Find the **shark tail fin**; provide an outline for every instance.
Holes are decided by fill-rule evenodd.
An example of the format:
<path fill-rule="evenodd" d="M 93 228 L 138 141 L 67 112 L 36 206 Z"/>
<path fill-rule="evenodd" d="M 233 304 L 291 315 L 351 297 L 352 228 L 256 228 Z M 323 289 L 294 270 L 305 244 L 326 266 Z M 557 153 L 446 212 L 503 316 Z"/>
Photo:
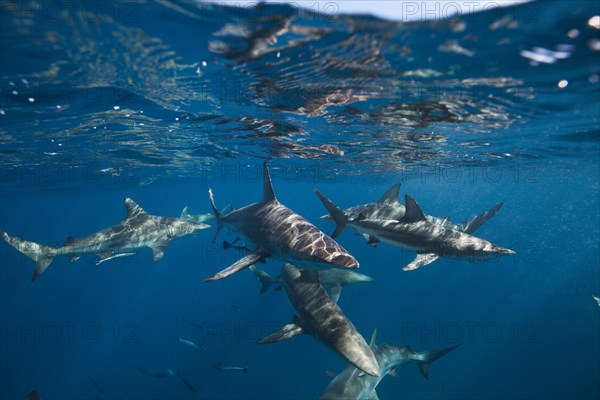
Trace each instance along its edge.
<path fill-rule="evenodd" d="M 348 218 L 342 209 L 341 209 L 335 204 L 321 193 L 318 189 L 314 189 L 316 194 L 328 211 L 336 223 L 336 227 L 331 237 L 335 238 L 341 234 L 345 230 L 347 226 Z"/>
<path fill-rule="evenodd" d="M 487 211 L 472 218 L 464 222 L 459 225 L 462 231 L 468 234 L 472 234 L 484 224 L 498 212 L 502 208 L 503 203 L 499 203 Z"/>
<path fill-rule="evenodd" d="M 429 376 L 429 372 L 428 369 L 430 364 L 448 353 L 460 345 L 455 345 L 449 347 L 438 349 L 429 350 L 421 352 L 413 353 L 412 357 L 417 363 L 417 365 L 422 376 L 427 380 Z"/>
<path fill-rule="evenodd" d="M 211 188 L 209 188 L 209 198 L 212 209 L 215 216 L 216 224 L 216 229 L 215 234 L 213 238 L 213 244 L 220 231 L 222 227 L 221 221 L 222 217 L 222 214 L 217 208 L 214 201 L 214 196 Z"/>
<path fill-rule="evenodd" d="M 278 282 L 277 278 L 273 278 L 270 274 L 253 265 L 248 268 L 254 273 L 261 283 L 260 295 L 267 292 L 271 285 Z"/>
<path fill-rule="evenodd" d="M 21 239 L 10 235 L 4 231 L 0 229 L 0 235 L 7 243 L 26 256 L 36 262 L 36 268 L 32 277 L 32 281 L 36 280 L 48 267 L 57 254 L 57 249 L 53 247 L 43 245 L 33 242 Z"/>

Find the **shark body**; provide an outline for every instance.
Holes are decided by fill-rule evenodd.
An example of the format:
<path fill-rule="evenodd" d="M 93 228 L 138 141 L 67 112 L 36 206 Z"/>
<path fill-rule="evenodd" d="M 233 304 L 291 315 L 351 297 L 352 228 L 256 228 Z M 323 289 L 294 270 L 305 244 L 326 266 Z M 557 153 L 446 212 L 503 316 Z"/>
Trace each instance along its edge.
<path fill-rule="evenodd" d="M 368 376 L 351 364 L 343 371 L 334 377 L 320 397 L 321 400 L 378 400 L 376 388 L 380 381 L 388 374 L 395 375 L 395 367 L 404 366 L 409 363 L 414 361 L 418 366 L 421 373 L 425 379 L 428 379 L 429 374 L 428 370 L 429 364 L 438 359 L 458 346 L 454 346 L 441 349 L 419 352 L 415 352 L 408 346 L 398 346 L 386 344 L 376 345 L 376 333 L 374 333 L 371 339 L 370 346 L 376 358 L 381 370 L 380 376 Z"/>
<path fill-rule="evenodd" d="M 351 220 L 347 214 L 319 191 L 315 190 L 317 195 L 334 219 L 337 227 L 334 236 L 350 225 L 359 232 L 369 237 L 370 243 L 384 242 L 388 244 L 417 252 L 417 257 L 402 270 L 413 270 L 429 264 L 441 257 L 457 258 L 474 262 L 494 257 L 503 254 L 514 254 L 514 251 L 495 245 L 488 241 L 454 229 L 450 229 L 438 224 L 428 221 L 421 209 L 414 199 L 406 194 L 405 199 L 405 215 L 399 220 L 364 219 L 360 216 Z"/>
<path fill-rule="evenodd" d="M 259 344 L 272 343 L 292 338 L 305 333 L 311 334 L 331 349 L 345 358 L 359 369 L 372 376 L 380 376 L 380 369 L 373 353 L 364 339 L 344 314 L 337 304 L 329 297 L 321 285 L 319 278 L 319 271 L 307 269 L 301 270 L 290 264 L 285 264 L 282 270 L 282 279 L 284 291 L 296 312 L 293 321 L 272 334 L 259 340 Z"/>
<path fill-rule="evenodd" d="M 400 183 L 393 185 L 377 202 L 359 205 L 343 209 L 344 213 L 350 221 L 361 219 L 384 220 L 401 220 L 406 213 L 406 208 L 398 199 L 400 188 Z M 428 215 L 424 215 L 427 221 L 441 226 L 445 228 L 460 231 L 465 233 L 472 234 L 497 213 L 501 208 L 503 204 L 499 203 L 487 211 L 469 219 L 459 224 L 454 224 L 447 218 L 441 218 Z M 347 228 L 338 225 L 338 230 L 331 236 L 335 238 Z M 321 219 L 334 221 L 334 219 L 329 213 L 320 217 Z M 365 238 L 368 242 L 371 238 L 365 233 Z"/>
<path fill-rule="evenodd" d="M 215 205 L 212 190 L 209 189 L 209 197 L 217 222 L 217 235 L 223 225 L 237 231 L 244 241 L 252 245 L 254 249 L 229 267 L 210 277 L 204 281 L 214 281 L 228 276 L 265 259 L 270 257 L 293 263 L 304 268 L 358 268 L 359 264 L 354 257 L 334 240 L 321 231 L 308 221 L 279 202 L 274 194 L 266 161 L 263 168 L 264 181 L 263 186 L 263 197 L 261 201 L 224 214 L 218 211 Z"/>
<path fill-rule="evenodd" d="M 152 248 L 154 262 L 162 260 L 167 246 L 173 239 L 189 235 L 203 229 L 208 229 L 210 225 L 190 222 L 182 219 L 150 215 L 132 199 L 125 197 L 126 217 L 120 223 L 90 235 L 80 238 L 69 237 L 61 247 L 52 247 L 21 239 L 0 230 L 0 236 L 9 244 L 22 253 L 36 262 L 36 267 L 32 280 L 36 280 L 48 267 L 56 256 L 69 256 L 73 262 L 85 254 L 97 254 L 100 262 L 126 255 L 132 255 L 131 251 L 146 247 Z"/>

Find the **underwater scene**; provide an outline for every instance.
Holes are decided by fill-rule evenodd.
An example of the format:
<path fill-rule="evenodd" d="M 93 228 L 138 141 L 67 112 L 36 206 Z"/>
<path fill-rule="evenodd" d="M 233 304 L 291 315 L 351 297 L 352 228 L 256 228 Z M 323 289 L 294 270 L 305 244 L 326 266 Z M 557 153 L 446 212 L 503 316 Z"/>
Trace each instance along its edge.
<path fill-rule="evenodd" d="M 196 0 L 0 1 L 0 399 L 600 399 L 600 3 L 593 1 L 422 1 L 205 2 Z"/>

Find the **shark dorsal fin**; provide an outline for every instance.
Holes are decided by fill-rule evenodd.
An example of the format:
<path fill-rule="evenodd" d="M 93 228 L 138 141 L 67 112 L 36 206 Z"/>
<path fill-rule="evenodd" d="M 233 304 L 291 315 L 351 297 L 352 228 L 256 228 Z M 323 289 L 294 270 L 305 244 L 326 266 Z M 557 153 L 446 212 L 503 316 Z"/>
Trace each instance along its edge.
<path fill-rule="evenodd" d="M 372 348 L 376 345 L 376 343 L 377 329 L 375 328 L 373 332 L 369 343 L 369 347 Z"/>
<path fill-rule="evenodd" d="M 124 200 L 125 206 L 126 208 L 127 218 L 130 218 L 138 216 L 147 215 L 147 212 L 133 200 L 130 198 L 126 197 Z"/>
<path fill-rule="evenodd" d="M 185 219 L 189 218 L 189 211 L 188 206 L 185 206 L 181 213 L 180 218 L 181 219 Z"/>
<path fill-rule="evenodd" d="M 398 184 L 395 184 L 389 189 L 386 192 L 377 202 L 381 204 L 386 203 L 397 202 L 398 200 L 399 193 L 401 184 L 397 183 Z"/>
<path fill-rule="evenodd" d="M 265 160 L 263 167 L 263 197 L 262 202 L 267 203 L 272 201 L 276 201 L 276 198 L 273 189 L 269 171 L 267 162 Z"/>
<path fill-rule="evenodd" d="M 416 222 L 426 220 L 425 216 L 420 207 L 414 199 L 411 196 L 407 195 L 405 197 L 405 202 L 406 210 L 405 214 L 402 218 L 402 222 Z"/>

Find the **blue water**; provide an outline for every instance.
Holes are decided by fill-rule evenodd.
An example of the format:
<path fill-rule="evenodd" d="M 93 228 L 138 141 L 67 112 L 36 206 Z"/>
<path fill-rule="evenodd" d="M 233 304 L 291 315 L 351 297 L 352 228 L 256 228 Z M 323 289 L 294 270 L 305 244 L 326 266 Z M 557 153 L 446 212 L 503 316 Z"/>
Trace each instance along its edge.
<path fill-rule="evenodd" d="M 598 2 L 537 2 L 442 20 L 406 23 L 329 12 L 322 15 L 282 5 L 235 8 L 183 1 L 127 3 L 16 3 L 1 1 L 0 53 L 0 226 L 13 235 L 49 245 L 59 245 L 69 236 L 83 236 L 119 222 L 124 217 L 123 197 L 132 197 L 152 215 L 178 216 L 187 204 L 193 214 L 209 212 L 207 189 L 212 187 L 218 205 L 240 207 L 260 199 L 262 184 L 258 170 L 268 158 L 278 199 L 329 234 L 334 226 L 318 218 L 326 212 L 312 190 L 317 187 L 343 208 L 375 201 L 395 182 L 402 182 L 401 195 L 413 195 L 426 213 L 460 222 L 503 200 L 503 209 L 476 234 L 518 253 L 479 264 L 443 259 L 416 271 L 402 272 L 415 253 L 381 244 L 374 248 L 348 230 L 337 240 L 361 262 L 360 270 L 375 280 L 343 289 L 339 305 L 365 338 L 378 329 L 378 341 L 422 350 L 461 343 L 459 348 L 433 364 L 426 382 L 413 364 L 382 380 L 377 390 L 380 399 L 600 399 L 600 309 L 591 296 L 600 296 L 599 217 L 600 32 L 587 22 L 600 12 Z M 248 270 L 209 285 L 201 280 L 234 262 L 239 254 L 221 249 L 222 242 L 236 237 L 224 230 L 213 245 L 213 228 L 171 242 L 161 263 L 153 263 L 150 249 L 96 266 L 91 254 L 73 263 L 59 257 L 36 282 L 30 282 L 35 263 L 2 242 L 0 249 L 0 399 L 22 399 L 33 388 L 45 399 L 196 399 L 317 398 L 330 381 L 325 372 L 345 369 L 346 361 L 308 336 L 272 345 L 256 345 L 255 340 L 291 320 L 293 310 L 280 291 L 259 295 L 259 282 Z M 177 377 L 160 379 L 143 375 L 132 366 L 166 374 L 168 368 L 184 376 L 197 391 L 192 393 Z M 178 336 L 196 341 L 208 350 L 199 354 L 176 340 Z M 248 373 L 212 369 L 216 363 L 248 367 Z M 275 276 L 281 263 L 271 260 L 261 266 Z"/>

